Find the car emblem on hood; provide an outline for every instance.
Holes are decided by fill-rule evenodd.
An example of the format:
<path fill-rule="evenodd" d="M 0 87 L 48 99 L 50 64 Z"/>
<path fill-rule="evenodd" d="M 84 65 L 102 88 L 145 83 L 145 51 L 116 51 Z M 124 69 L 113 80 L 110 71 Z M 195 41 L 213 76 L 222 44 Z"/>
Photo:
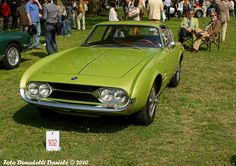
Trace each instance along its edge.
<path fill-rule="evenodd" d="M 76 76 L 74 77 L 72 77 L 71 80 L 75 80 L 79 77 Z"/>

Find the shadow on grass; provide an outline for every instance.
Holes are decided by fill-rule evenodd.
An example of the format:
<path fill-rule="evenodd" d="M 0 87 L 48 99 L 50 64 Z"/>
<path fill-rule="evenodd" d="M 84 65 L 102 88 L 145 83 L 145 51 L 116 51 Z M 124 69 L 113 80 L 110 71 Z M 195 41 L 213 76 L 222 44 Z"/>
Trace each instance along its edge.
<path fill-rule="evenodd" d="M 41 115 L 36 107 L 28 104 L 22 108 L 15 113 L 13 117 L 14 120 L 18 123 L 22 124 L 36 127 L 40 128 L 44 128 L 63 131 L 74 131 L 84 133 L 114 133 L 118 131 L 122 130 L 132 124 L 132 121 L 130 117 L 108 117 L 108 116 L 93 118 L 68 115 L 60 114 L 56 114 L 52 116 L 45 117 Z"/>
<path fill-rule="evenodd" d="M 31 55 L 36 56 L 42 58 L 48 55 L 47 54 L 44 50 L 43 50 L 39 50 L 41 51 L 34 51 L 30 52 Z"/>
<path fill-rule="evenodd" d="M 234 155 L 230 157 L 230 162 L 232 166 L 236 166 L 236 155 Z"/>
<path fill-rule="evenodd" d="M 29 59 L 21 58 L 21 63 L 31 60 Z"/>

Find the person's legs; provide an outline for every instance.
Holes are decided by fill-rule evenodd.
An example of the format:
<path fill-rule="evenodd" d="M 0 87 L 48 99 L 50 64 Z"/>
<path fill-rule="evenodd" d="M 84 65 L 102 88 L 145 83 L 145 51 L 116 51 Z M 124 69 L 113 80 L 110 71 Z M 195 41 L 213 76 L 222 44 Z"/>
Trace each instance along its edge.
<path fill-rule="evenodd" d="M 179 41 L 182 43 L 184 43 L 184 40 L 186 36 L 187 32 L 185 28 L 181 28 L 179 34 Z"/>
<path fill-rule="evenodd" d="M 8 16 L 4 16 L 3 20 L 4 18 L 3 23 L 3 29 L 6 30 L 8 29 L 8 23 L 9 19 Z"/>
<path fill-rule="evenodd" d="M 16 13 L 13 13 L 12 16 L 12 22 L 11 29 L 16 29 L 17 27 L 17 17 Z"/>
<path fill-rule="evenodd" d="M 67 21 L 67 31 L 68 35 L 71 34 L 71 20 L 69 18 Z"/>
<path fill-rule="evenodd" d="M 53 26 L 49 24 L 46 24 L 45 29 L 45 34 L 46 44 L 46 48 L 48 55 L 53 54 L 53 50 L 51 42 L 52 38 L 52 32 Z"/>
<path fill-rule="evenodd" d="M 195 43 L 194 41 L 193 49 L 197 51 L 198 51 L 201 44 L 201 38 L 196 38 Z"/>
<path fill-rule="evenodd" d="M 85 13 L 82 13 L 82 29 L 85 30 Z"/>
<path fill-rule="evenodd" d="M 35 36 L 36 44 L 35 43 L 35 48 L 40 48 L 40 37 L 41 31 L 40 22 L 36 23 L 32 23 L 35 25 L 37 32 Z"/>
<path fill-rule="evenodd" d="M 170 19 L 170 6 L 168 6 L 167 9 L 167 17 L 169 21 Z"/>
<path fill-rule="evenodd" d="M 58 52 L 58 50 L 56 40 L 56 27 L 54 26 L 53 25 L 51 33 L 52 37 L 51 41 L 51 45 L 54 53 Z"/>
<path fill-rule="evenodd" d="M 227 26 L 227 22 L 226 22 L 222 24 L 221 29 L 221 33 L 222 39 L 221 37 L 222 42 L 225 41 L 226 35 Z"/>
<path fill-rule="evenodd" d="M 82 17 L 82 13 L 79 13 L 78 17 L 77 15 L 77 25 L 79 31 L 81 29 L 81 25 L 80 21 Z"/>

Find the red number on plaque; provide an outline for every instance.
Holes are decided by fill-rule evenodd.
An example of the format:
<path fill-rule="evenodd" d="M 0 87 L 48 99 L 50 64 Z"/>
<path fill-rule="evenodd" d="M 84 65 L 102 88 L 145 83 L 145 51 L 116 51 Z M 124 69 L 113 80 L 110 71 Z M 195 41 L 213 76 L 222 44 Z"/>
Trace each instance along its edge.
<path fill-rule="evenodd" d="M 50 139 L 48 140 L 49 146 L 57 146 L 57 140 L 55 139 Z"/>

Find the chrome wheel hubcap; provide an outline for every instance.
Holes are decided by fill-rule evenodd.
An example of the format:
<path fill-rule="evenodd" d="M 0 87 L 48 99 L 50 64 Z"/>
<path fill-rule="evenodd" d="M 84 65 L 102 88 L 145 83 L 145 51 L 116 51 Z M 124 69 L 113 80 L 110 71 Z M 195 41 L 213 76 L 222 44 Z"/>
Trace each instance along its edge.
<path fill-rule="evenodd" d="M 156 98 L 155 94 L 156 96 L 155 92 L 155 88 L 152 88 L 149 98 L 149 116 L 152 117 L 153 117 L 156 107 Z"/>
<path fill-rule="evenodd" d="M 7 59 L 10 65 L 14 66 L 18 64 L 17 63 L 19 62 L 19 53 L 17 49 L 18 48 L 12 47 L 8 50 L 7 55 Z"/>
<path fill-rule="evenodd" d="M 176 73 L 176 80 L 179 81 L 180 77 L 180 67 L 178 67 Z"/>

